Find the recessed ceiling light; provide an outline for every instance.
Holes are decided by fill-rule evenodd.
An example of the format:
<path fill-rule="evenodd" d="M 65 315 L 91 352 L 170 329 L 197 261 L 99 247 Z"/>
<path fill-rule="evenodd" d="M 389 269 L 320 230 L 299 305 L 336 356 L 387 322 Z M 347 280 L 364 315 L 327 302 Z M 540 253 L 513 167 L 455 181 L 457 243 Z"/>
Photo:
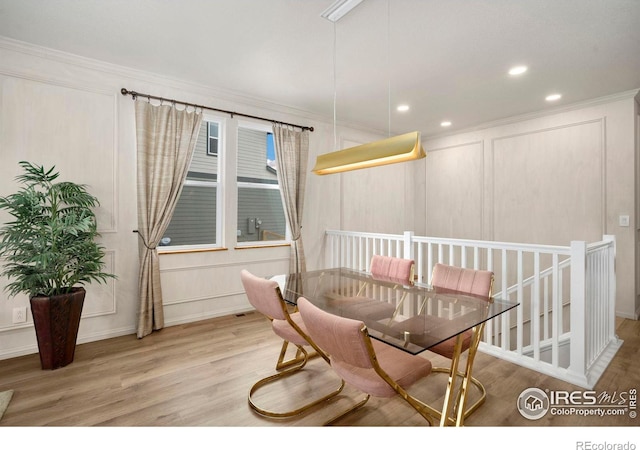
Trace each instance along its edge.
<path fill-rule="evenodd" d="M 444 121 L 439 124 L 443 127 L 448 127 L 452 125 L 452 122 L 448 121 Z"/>
<path fill-rule="evenodd" d="M 550 102 L 558 100 L 563 96 L 560 94 L 551 94 L 546 97 L 546 101 L 550 101 Z"/>
<path fill-rule="evenodd" d="M 409 110 L 409 105 L 403 104 L 404 105 L 400 105 L 397 107 L 397 111 L 401 112 L 405 112 Z"/>
<path fill-rule="evenodd" d="M 508 73 L 511 75 L 520 75 L 526 72 L 529 69 L 525 66 L 521 65 L 522 66 L 516 66 L 511 68 Z"/>

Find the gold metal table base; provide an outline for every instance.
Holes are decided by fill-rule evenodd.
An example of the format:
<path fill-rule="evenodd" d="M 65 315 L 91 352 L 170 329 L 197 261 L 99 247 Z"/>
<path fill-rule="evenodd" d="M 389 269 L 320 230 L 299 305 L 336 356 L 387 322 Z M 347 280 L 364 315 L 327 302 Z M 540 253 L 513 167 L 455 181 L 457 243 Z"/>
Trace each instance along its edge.
<path fill-rule="evenodd" d="M 435 368 L 435 372 L 449 372 L 449 377 L 442 412 L 440 418 L 440 425 L 445 426 L 450 425 L 463 426 L 464 420 L 468 416 L 484 403 L 486 396 L 486 390 L 482 384 L 476 379 L 472 377 L 472 368 L 484 327 L 484 323 L 472 328 L 473 332 L 470 345 L 468 351 L 466 366 L 464 372 L 460 372 L 458 368 L 460 362 L 462 350 L 462 334 L 457 335 L 451 362 L 450 369 Z M 466 399 L 469 387 L 469 382 L 478 388 L 481 394 L 480 398 L 466 410 Z M 461 378 L 460 388 L 456 389 L 457 378 Z"/>

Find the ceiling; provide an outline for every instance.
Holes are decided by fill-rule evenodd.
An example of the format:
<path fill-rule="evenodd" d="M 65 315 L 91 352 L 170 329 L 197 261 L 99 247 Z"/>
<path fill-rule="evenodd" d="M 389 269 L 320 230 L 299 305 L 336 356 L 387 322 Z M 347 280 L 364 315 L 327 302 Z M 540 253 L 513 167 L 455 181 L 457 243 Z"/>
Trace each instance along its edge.
<path fill-rule="evenodd" d="M 366 0 L 335 24 L 319 16 L 334 0 L 0 0 L 0 35 L 46 47 L 212 87 L 220 91 L 294 108 L 309 117 L 321 116 L 331 121 L 396 133 L 417 130 L 427 136 L 442 133 L 441 121 L 451 120 L 447 133 L 510 117 L 568 106 L 574 103 L 640 88 L 640 0 Z M 528 66 L 528 72 L 518 77 L 508 76 L 507 70 L 518 63 Z M 555 103 L 545 102 L 545 96 L 558 91 L 563 97 Z M 394 110 L 400 102 L 410 105 L 410 111 L 401 114 Z"/>

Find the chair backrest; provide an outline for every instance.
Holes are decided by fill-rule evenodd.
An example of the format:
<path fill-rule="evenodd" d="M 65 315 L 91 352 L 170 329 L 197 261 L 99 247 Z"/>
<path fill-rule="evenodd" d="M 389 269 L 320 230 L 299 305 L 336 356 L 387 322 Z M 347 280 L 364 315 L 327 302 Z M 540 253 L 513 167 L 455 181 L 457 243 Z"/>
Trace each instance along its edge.
<path fill-rule="evenodd" d="M 428 359 L 409 354 L 392 346 L 375 341 L 370 338 L 365 324 L 361 321 L 333 315 L 317 307 L 305 298 L 301 296 L 296 303 L 311 338 L 323 352 L 328 355 L 330 364 L 337 374 L 346 382 L 369 395 L 377 397 L 392 397 L 399 394 L 426 418 L 428 414 L 406 391 L 409 386 L 431 373 L 432 365 Z"/>
<path fill-rule="evenodd" d="M 241 280 L 250 303 L 257 310 L 269 318 L 276 320 L 286 320 L 286 311 L 278 283 L 274 280 L 270 280 L 258 277 L 244 269 L 241 272 Z"/>
<path fill-rule="evenodd" d="M 370 272 L 374 278 L 384 280 L 400 283 L 404 285 L 409 285 L 413 284 L 414 278 L 414 271 L 415 264 L 414 260 L 400 258 L 380 255 L 374 255 L 371 260 Z"/>
<path fill-rule="evenodd" d="M 365 340 L 366 336 L 361 332 L 365 325 L 362 321 L 347 318 L 334 315 L 322 310 L 314 305 L 304 297 L 300 297 L 297 302 L 298 309 L 306 326 L 310 337 L 322 350 L 330 356 L 332 364 L 337 360 L 356 367 L 367 368 L 373 368 Z"/>
<path fill-rule="evenodd" d="M 491 295 L 494 276 L 493 272 L 484 270 L 477 270 L 453 266 L 437 263 L 433 268 L 431 285 L 442 292 L 459 292 L 484 297 L 490 297 Z"/>

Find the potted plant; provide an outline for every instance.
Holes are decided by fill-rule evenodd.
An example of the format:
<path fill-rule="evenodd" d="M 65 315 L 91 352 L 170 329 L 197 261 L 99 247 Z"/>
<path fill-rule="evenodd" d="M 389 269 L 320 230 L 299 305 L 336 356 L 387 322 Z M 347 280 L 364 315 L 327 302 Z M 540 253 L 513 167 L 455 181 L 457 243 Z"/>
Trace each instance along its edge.
<path fill-rule="evenodd" d="M 14 217 L 0 228 L 0 256 L 5 262 L 0 276 L 6 276 L 10 281 L 5 288 L 11 297 L 23 292 L 29 296 L 40 356 L 42 369 L 54 369 L 65 366 L 73 361 L 79 324 L 86 290 L 81 286 L 92 281 L 104 282 L 115 275 L 103 272 L 104 248 L 95 241 L 99 235 L 93 208 L 99 205 L 98 199 L 88 192 L 85 185 L 57 180 L 59 173 L 27 162 L 21 160 L 20 165 L 25 173 L 16 177 L 21 186 L 16 193 L 0 198 L 0 207 Z"/>

